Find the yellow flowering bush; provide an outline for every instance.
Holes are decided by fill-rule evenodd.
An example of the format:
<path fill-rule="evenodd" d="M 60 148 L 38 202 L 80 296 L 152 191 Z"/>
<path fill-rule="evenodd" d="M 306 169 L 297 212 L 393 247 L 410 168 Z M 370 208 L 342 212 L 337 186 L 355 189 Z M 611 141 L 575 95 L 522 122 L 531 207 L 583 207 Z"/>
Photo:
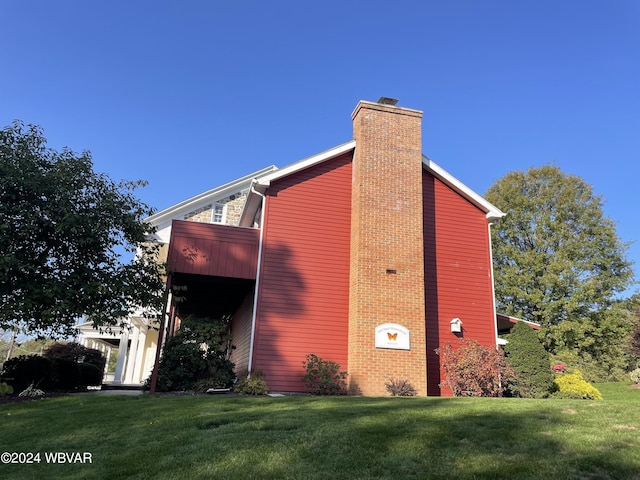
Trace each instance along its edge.
<path fill-rule="evenodd" d="M 557 398 L 572 398 L 579 399 L 602 400 L 602 396 L 599 390 L 586 381 L 579 370 L 575 370 L 570 373 L 568 373 L 557 376 L 554 382 L 557 391 L 551 396 Z"/>

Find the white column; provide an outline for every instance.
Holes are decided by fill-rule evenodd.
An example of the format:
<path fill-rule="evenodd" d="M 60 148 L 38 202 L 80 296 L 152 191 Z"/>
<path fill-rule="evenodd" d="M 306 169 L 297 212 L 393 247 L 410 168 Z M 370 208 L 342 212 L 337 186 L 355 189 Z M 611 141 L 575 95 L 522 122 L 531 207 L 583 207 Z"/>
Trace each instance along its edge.
<path fill-rule="evenodd" d="M 122 332 L 120 338 L 119 345 L 119 349 L 115 372 L 113 384 L 121 384 L 122 382 L 127 356 L 128 344 L 129 330 L 125 327 Z"/>
<path fill-rule="evenodd" d="M 129 384 L 135 383 L 133 380 L 133 375 L 136 364 L 140 330 L 137 325 L 133 325 L 133 337 L 130 344 L 130 350 L 128 353 L 128 359 L 124 383 Z"/>
<path fill-rule="evenodd" d="M 133 372 L 132 381 L 131 383 L 141 383 L 145 380 L 142 376 L 144 370 L 145 356 L 146 331 L 146 327 L 141 327 L 139 335 L 137 353 L 135 361 L 135 367 Z"/>
<path fill-rule="evenodd" d="M 105 348 L 105 358 L 106 358 L 104 370 L 103 375 L 103 376 L 107 377 L 105 376 L 107 375 L 109 366 L 110 358 L 112 352 L 112 348 Z"/>

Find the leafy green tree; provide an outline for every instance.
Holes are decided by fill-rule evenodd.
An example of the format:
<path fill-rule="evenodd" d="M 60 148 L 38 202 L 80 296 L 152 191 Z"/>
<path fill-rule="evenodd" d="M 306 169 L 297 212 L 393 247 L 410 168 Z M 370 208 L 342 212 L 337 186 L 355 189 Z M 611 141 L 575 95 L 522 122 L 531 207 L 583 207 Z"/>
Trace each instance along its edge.
<path fill-rule="evenodd" d="M 94 172 L 89 151 L 79 155 L 66 148 L 58 152 L 46 147 L 46 141 L 39 127 L 16 122 L 0 131 L 0 275 L 0 329 L 17 328 L 21 331 L 40 335 L 65 335 L 71 333 L 78 319 L 87 314 L 97 326 L 109 327 L 117 324 L 137 308 L 159 309 L 161 302 L 161 266 L 154 262 L 155 247 L 147 241 L 153 230 L 143 219 L 153 212 L 131 192 L 143 182 L 114 182 L 108 176 Z"/>
<path fill-rule="evenodd" d="M 507 360 L 516 373 L 517 379 L 508 389 L 517 396 L 528 398 L 543 398 L 549 394 L 553 386 L 554 376 L 551 369 L 549 353 L 544 348 L 533 328 L 523 322 L 518 322 L 512 329 L 507 337 L 508 342 L 504 347 Z"/>
<path fill-rule="evenodd" d="M 617 236 L 614 222 L 603 213 L 601 197 L 593 193 L 592 187 L 577 176 L 564 174 L 554 165 L 511 172 L 491 186 L 486 195 L 486 199 L 508 212 L 493 228 L 492 234 L 496 292 L 498 310 L 541 324 L 540 336 L 546 349 L 552 353 L 569 350 L 596 356 L 607 349 L 629 327 L 628 323 L 620 325 L 620 319 L 612 310 L 616 295 L 624 291 L 632 282 L 632 267 L 626 256 L 628 247 Z"/>
<path fill-rule="evenodd" d="M 628 309 L 632 318 L 633 327 L 630 334 L 629 341 L 629 352 L 631 356 L 631 369 L 640 367 L 640 294 L 636 294 L 627 301 Z"/>

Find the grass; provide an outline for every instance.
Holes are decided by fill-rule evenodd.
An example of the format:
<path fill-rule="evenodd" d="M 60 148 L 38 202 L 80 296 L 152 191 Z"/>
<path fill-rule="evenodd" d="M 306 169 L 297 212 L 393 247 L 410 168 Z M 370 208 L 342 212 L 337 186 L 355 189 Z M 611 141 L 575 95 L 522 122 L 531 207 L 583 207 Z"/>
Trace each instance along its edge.
<path fill-rule="evenodd" d="M 172 396 L 116 396 L 76 395 L 1 406 L 0 452 L 41 452 L 41 463 L 26 465 L 0 465 L 0 478 L 7 479 L 274 479 L 503 479 L 640 479 L 640 391 L 625 384 L 598 385 L 604 395 L 603 401 L 454 398 L 240 397 Z M 44 452 L 91 452 L 92 464 L 46 464 Z"/>

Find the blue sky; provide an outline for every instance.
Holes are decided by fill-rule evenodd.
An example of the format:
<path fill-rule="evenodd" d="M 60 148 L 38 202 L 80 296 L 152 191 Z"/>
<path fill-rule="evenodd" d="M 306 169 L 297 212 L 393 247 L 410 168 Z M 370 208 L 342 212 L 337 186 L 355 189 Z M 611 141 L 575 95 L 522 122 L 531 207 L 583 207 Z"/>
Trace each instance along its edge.
<path fill-rule="evenodd" d="M 50 147 L 92 151 L 95 169 L 117 179 L 146 179 L 150 184 L 137 194 L 157 210 L 271 164 L 283 166 L 351 139 L 351 112 L 360 99 L 376 101 L 381 95 L 400 99 L 399 105 L 423 110 L 423 152 L 480 194 L 507 172 L 555 162 L 564 172 L 582 176 L 606 202 L 605 211 L 617 224 L 617 232 L 624 242 L 634 242 L 628 253 L 640 273 L 640 216 L 637 198 L 640 181 L 640 4 L 637 0 L 405 1 L 244 1 L 129 1 L 89 2 L 85 0 L 0 0 L 0 127 L 17 119 L 42 126 Z"/>

